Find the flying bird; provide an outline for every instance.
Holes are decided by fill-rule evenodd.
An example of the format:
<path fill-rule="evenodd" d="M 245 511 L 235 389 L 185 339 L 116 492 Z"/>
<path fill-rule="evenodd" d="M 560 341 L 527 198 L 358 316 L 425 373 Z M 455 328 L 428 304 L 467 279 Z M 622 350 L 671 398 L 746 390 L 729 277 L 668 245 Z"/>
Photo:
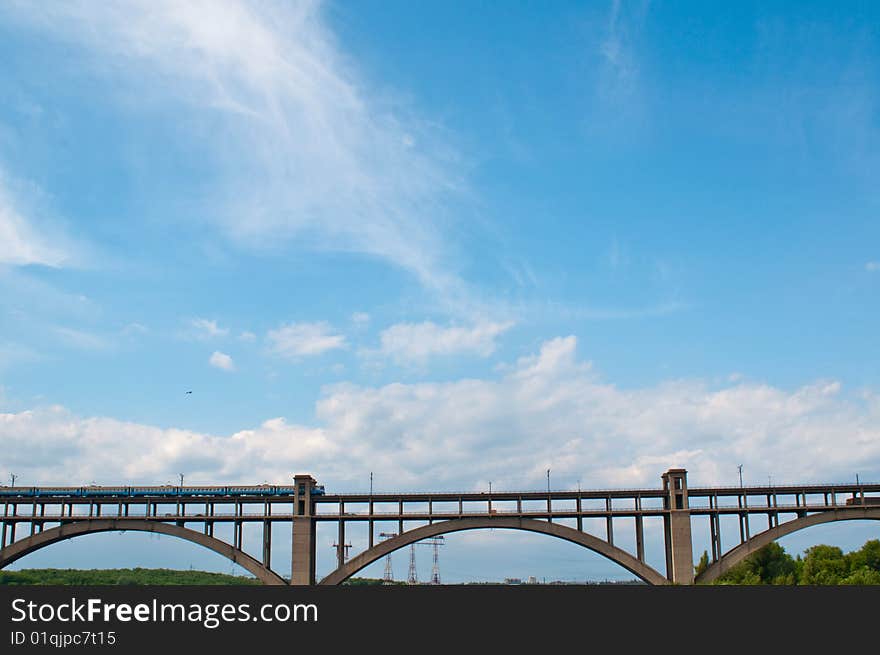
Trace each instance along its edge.
<path fill-rule="evenodd" d="M 190 390 L 189 390 L 185 392 L 185 396 L 187 394 L 191 394 L 194 393 Z"/>

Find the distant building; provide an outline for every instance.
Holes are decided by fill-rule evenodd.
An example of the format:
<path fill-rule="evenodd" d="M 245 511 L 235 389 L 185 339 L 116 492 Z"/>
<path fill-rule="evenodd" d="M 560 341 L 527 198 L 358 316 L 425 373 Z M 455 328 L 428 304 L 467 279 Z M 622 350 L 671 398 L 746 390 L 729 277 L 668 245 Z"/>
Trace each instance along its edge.
<path fill-rule="evenodd" d="M 505 578 L 504 580 L 504 584 L 509 585 L 518 585 L 522 584 L 522 580 L 519 578 Z"/>
<path fill-rule="evenodd" d="M 529 576 L 527 580 L 527 584 L 538 584 L 537 578 L 534 576 Z"/>

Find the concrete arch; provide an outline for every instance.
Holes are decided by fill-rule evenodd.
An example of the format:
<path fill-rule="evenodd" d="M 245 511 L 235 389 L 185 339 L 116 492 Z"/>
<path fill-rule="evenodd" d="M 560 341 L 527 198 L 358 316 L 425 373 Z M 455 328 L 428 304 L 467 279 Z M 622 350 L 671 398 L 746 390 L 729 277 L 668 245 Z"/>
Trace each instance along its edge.
<path fill-rule="evenodd" d="M 694 581 L 698 584 L 712 582 L 759 549 L 791 533 L 813 526 L 830 522 L 849 520 L 880 520 L 880 507 L 846 507 L 809 515 L 788 521 L 758 534 L 731 550 L 710 566 Z"/>
<path fill-rule="evenodd" d="M 619 564 L 641 579 L 653 585 L 666 585 L 670 582 L 656 570 L 625 551 L 587 533 L 562 525 L 534 519 L 494 517 L 447 520 L 419 527 L 387 540 L 356 556 L 343 566 L 335 570 L 320 581 L 320 585 L 338 585 L 364 567 L 392 552 L 407 545 L 431 537 L 459 531 L 487 528 L 512 529 L 529 531 L 554 536 L 583 546 L 606 557 Z"/>
<path fill-rule="evenodd" d="M 39 549 L 64 540 L 87 534 L 114 531 L 135 531 L 159 533 L 180 538 L 205 547 L 239 564 L 267 585 L 287 585 L 286 581 L 276 573 L 265 567 L 258 560 L 226 543 L 211 536 L 183 527 L 168 523 L 138 519 L 86 519 L 63 524 L 16 541 L 0 551 L 0 569 L 20 558 Z"/>

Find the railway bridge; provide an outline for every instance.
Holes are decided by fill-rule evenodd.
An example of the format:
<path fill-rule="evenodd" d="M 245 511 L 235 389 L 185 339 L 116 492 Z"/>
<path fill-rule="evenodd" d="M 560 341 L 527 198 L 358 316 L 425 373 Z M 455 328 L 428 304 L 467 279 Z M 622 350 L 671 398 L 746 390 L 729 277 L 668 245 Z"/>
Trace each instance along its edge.
<path fill-rule="evenodd" d="M 602 490 L 368 493 L 328 494 L 310 474 L 295 475 L 293 485 L 120 487 L 0 487 L 0 568 L 50 544 L 88 534 L 113 531 L 141 531 L 178 537 L 211 549 L 245 568 L 265 584 L 285 585 L 340 584 L 362 568 L 396 550 L 428 538 L 459 531 L 489 528 L 522 530 L 551 536 L 583 546 L 616 562 L 647 583 L 656 585 L 710 582 L 761 547 L 792 532 L 825 522 L 880 518 L 880 484 L 825 484 L 688 488 L 686 469 L 671 469 L 661 475 L 662 484 L 658 488 Z M 316 576 L 317 524 L 327 521 L 336 525 L 336 568 L 319 581 Z M 292 538 L 289 580 L 275 571 L 272 560 L 272 527 L 280 522 L 289 526 Z M 645 557 L 645 521 L 662 521 L 666 568 L 662 573 L 648 564 Z M 694 579 L 693 532 L 707 527 L 712 563 Z M 367 525 L 367 546 L 361 553 L 347 559 L 346 528 L 358 523 Z M 262 551 L 252 555 L 244 549 L 243 527 L 252 523 L 262 530 Z M 722 525 L 738 522 L 738 538 L 731 544 L 722 544 Z M 635 534 L 630 551 L 621 546 L 620 525 L 628 523 Z M 376 527 L 395 525 L 392 537 L 376 542 Z M 597 524 L 603 525 L 599 537 L 585 529 L 585 523 Z M 214 532 L 232 532 L 229 540 Z"/>

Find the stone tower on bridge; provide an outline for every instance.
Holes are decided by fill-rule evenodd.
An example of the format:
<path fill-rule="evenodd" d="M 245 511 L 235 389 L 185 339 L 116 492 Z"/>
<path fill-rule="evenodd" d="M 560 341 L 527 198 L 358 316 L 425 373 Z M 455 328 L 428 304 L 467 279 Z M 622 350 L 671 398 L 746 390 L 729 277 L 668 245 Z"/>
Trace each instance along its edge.
<path fill-rule="evenodd" d="M 686 469 L 671 469 L 662 475 L 664 495 L 664 509 L 669 510 L 664 516 L 664 525 L 667 575 L 673 584 L 690 585 L 694 583 L 694 572 L 692 542 L 691 519 L 688 501 L 687 474 Z"/>

